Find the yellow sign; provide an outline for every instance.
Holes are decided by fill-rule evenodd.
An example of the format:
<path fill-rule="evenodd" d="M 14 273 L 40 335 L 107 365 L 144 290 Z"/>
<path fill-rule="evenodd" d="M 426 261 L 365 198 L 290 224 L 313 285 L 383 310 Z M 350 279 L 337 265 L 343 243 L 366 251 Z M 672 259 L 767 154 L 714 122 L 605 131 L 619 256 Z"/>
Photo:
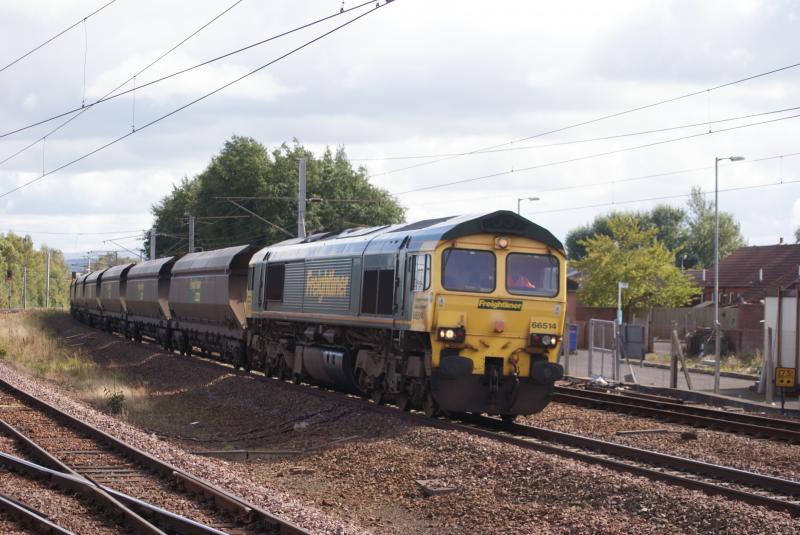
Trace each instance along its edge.
<path fill-rule="evenodd" d="M 320 270 L 315 274 L 312 269 L 307 272 L 305 296 L 310 297 L 317 297 L 319 303 L 323 303 L 323 298 L 328 297 L 349 297 L 349 275 L 336 275 L 333 269 L 328 270 Z"/>
<path fill-rule="evenodd" d="M 478 300 L 478 308 L 481 309 L 504 310 L 509 311 L 518 311 L 522 310 L 523 302 L 514 300 L 490 299 L 482 299 L 484 298 Z"/>
<path fill-rule="evenodd" d="M 794 368 L 777 367 L 775 375 L 775 385 L 779 387 L 789 388 L 793 388 L 796 383 L 796 369 Z"/>

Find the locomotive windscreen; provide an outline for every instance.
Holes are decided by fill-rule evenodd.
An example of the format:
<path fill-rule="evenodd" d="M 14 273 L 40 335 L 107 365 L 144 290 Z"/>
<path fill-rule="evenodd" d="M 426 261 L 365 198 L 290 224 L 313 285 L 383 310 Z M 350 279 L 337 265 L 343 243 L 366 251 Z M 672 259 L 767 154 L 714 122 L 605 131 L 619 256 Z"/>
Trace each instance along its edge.
<path fill-rule="evenodd" d="M 495 288 L 495 256 L 491 251 L 472 250 L 451 248 L 444 251 L 442 255 L 442 279 L 444 288 L 448 290 L 487 293 L 493 292 Z"/>

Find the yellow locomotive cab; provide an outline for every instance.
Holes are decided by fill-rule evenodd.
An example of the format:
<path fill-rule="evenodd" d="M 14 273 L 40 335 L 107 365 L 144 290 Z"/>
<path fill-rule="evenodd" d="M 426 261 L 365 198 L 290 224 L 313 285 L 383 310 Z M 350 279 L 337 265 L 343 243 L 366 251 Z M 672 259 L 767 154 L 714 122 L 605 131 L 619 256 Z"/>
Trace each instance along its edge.
<path fill-rule="evenodd" d="M 566 305 L 566 275 L 564 254 L 532 239 L 518 236 L 511 237 L 486 233 L 441 243 L 435 248 L 431 292 L 432 312 L 428 329 L 431 334 L 432 366 L 439 374 L 434 373 L 434 396 L 441 407 L 472 407 L 476 411 L 510 415 L 537 411 L 547 403 L 550 389 L 535 388 L 535 395 L 526 395 L 526 383 L 551 384 L 563 374 L 557 363 L 564 325 Z M 463 389 L 457 386 L 458 381 L 464 383 Z"/>

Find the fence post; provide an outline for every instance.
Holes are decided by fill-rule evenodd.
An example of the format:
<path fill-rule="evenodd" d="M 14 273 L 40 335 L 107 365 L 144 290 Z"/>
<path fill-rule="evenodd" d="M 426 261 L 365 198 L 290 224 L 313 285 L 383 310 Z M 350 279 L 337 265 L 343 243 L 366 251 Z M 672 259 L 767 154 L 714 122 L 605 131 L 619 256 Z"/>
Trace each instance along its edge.
<path fill-rule="evenodd" d="M 606 329 L 604 324 L 602 330 L 602 335 L 601 348 L 602 346 L 601 355 L 601 363 L 600 376 L 605 377 L 604 372 L 605 357 L 607 348 L 606 339 Z"/>
<path fill-rule="evenodd" d="M 615 322 L 614 329 L 614 349 L 612 363 L 613 361 L 612 376 L 613 380 L 619 382 L 620 378 L 619 367 L 620 369 L 621 355 L 621 334 L 622 324 Z"/>
<path fill-rule="evenodd" d="M 571 341 L 569 324 L 565 323 L 565 334 L 562 338 L 561 352 L 564 358 L 564 373 L 565 377 L 569 375 L 570 368 L 569 364 L 570 358 L 570 347 Z"/>
<path fill-rule="evenodd" d="M 678 350 L 676 337 L 671 336 L 671 348 L 670 371 L 670 388 L 677 389 L 678 369 Z"/>
<path fill-rule="evenodd" d="M 588 323 L 589 327 L 589 343 L 587 365 L 587 377 L 591 378 L 592 374 L 593 349 L 594 347 L 594 320 L 590 318 Z"/>

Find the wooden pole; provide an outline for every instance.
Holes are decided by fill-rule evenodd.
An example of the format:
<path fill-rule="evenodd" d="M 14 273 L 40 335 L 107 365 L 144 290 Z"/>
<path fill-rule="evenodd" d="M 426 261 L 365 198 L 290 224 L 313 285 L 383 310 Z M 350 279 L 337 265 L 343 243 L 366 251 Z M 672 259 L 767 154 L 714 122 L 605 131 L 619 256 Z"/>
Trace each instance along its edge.
<path fill-rule="evenodd" d="M 676 330 L 673 330 L 672 333 L 673 344 L 677 347 L 677 356 L 680 361 L 684 374 L 688 389 L 693 390 L 692 382 L 685 358 L 682 349 Z M 676 382 L 677 384 L 677 377 Z"/>

